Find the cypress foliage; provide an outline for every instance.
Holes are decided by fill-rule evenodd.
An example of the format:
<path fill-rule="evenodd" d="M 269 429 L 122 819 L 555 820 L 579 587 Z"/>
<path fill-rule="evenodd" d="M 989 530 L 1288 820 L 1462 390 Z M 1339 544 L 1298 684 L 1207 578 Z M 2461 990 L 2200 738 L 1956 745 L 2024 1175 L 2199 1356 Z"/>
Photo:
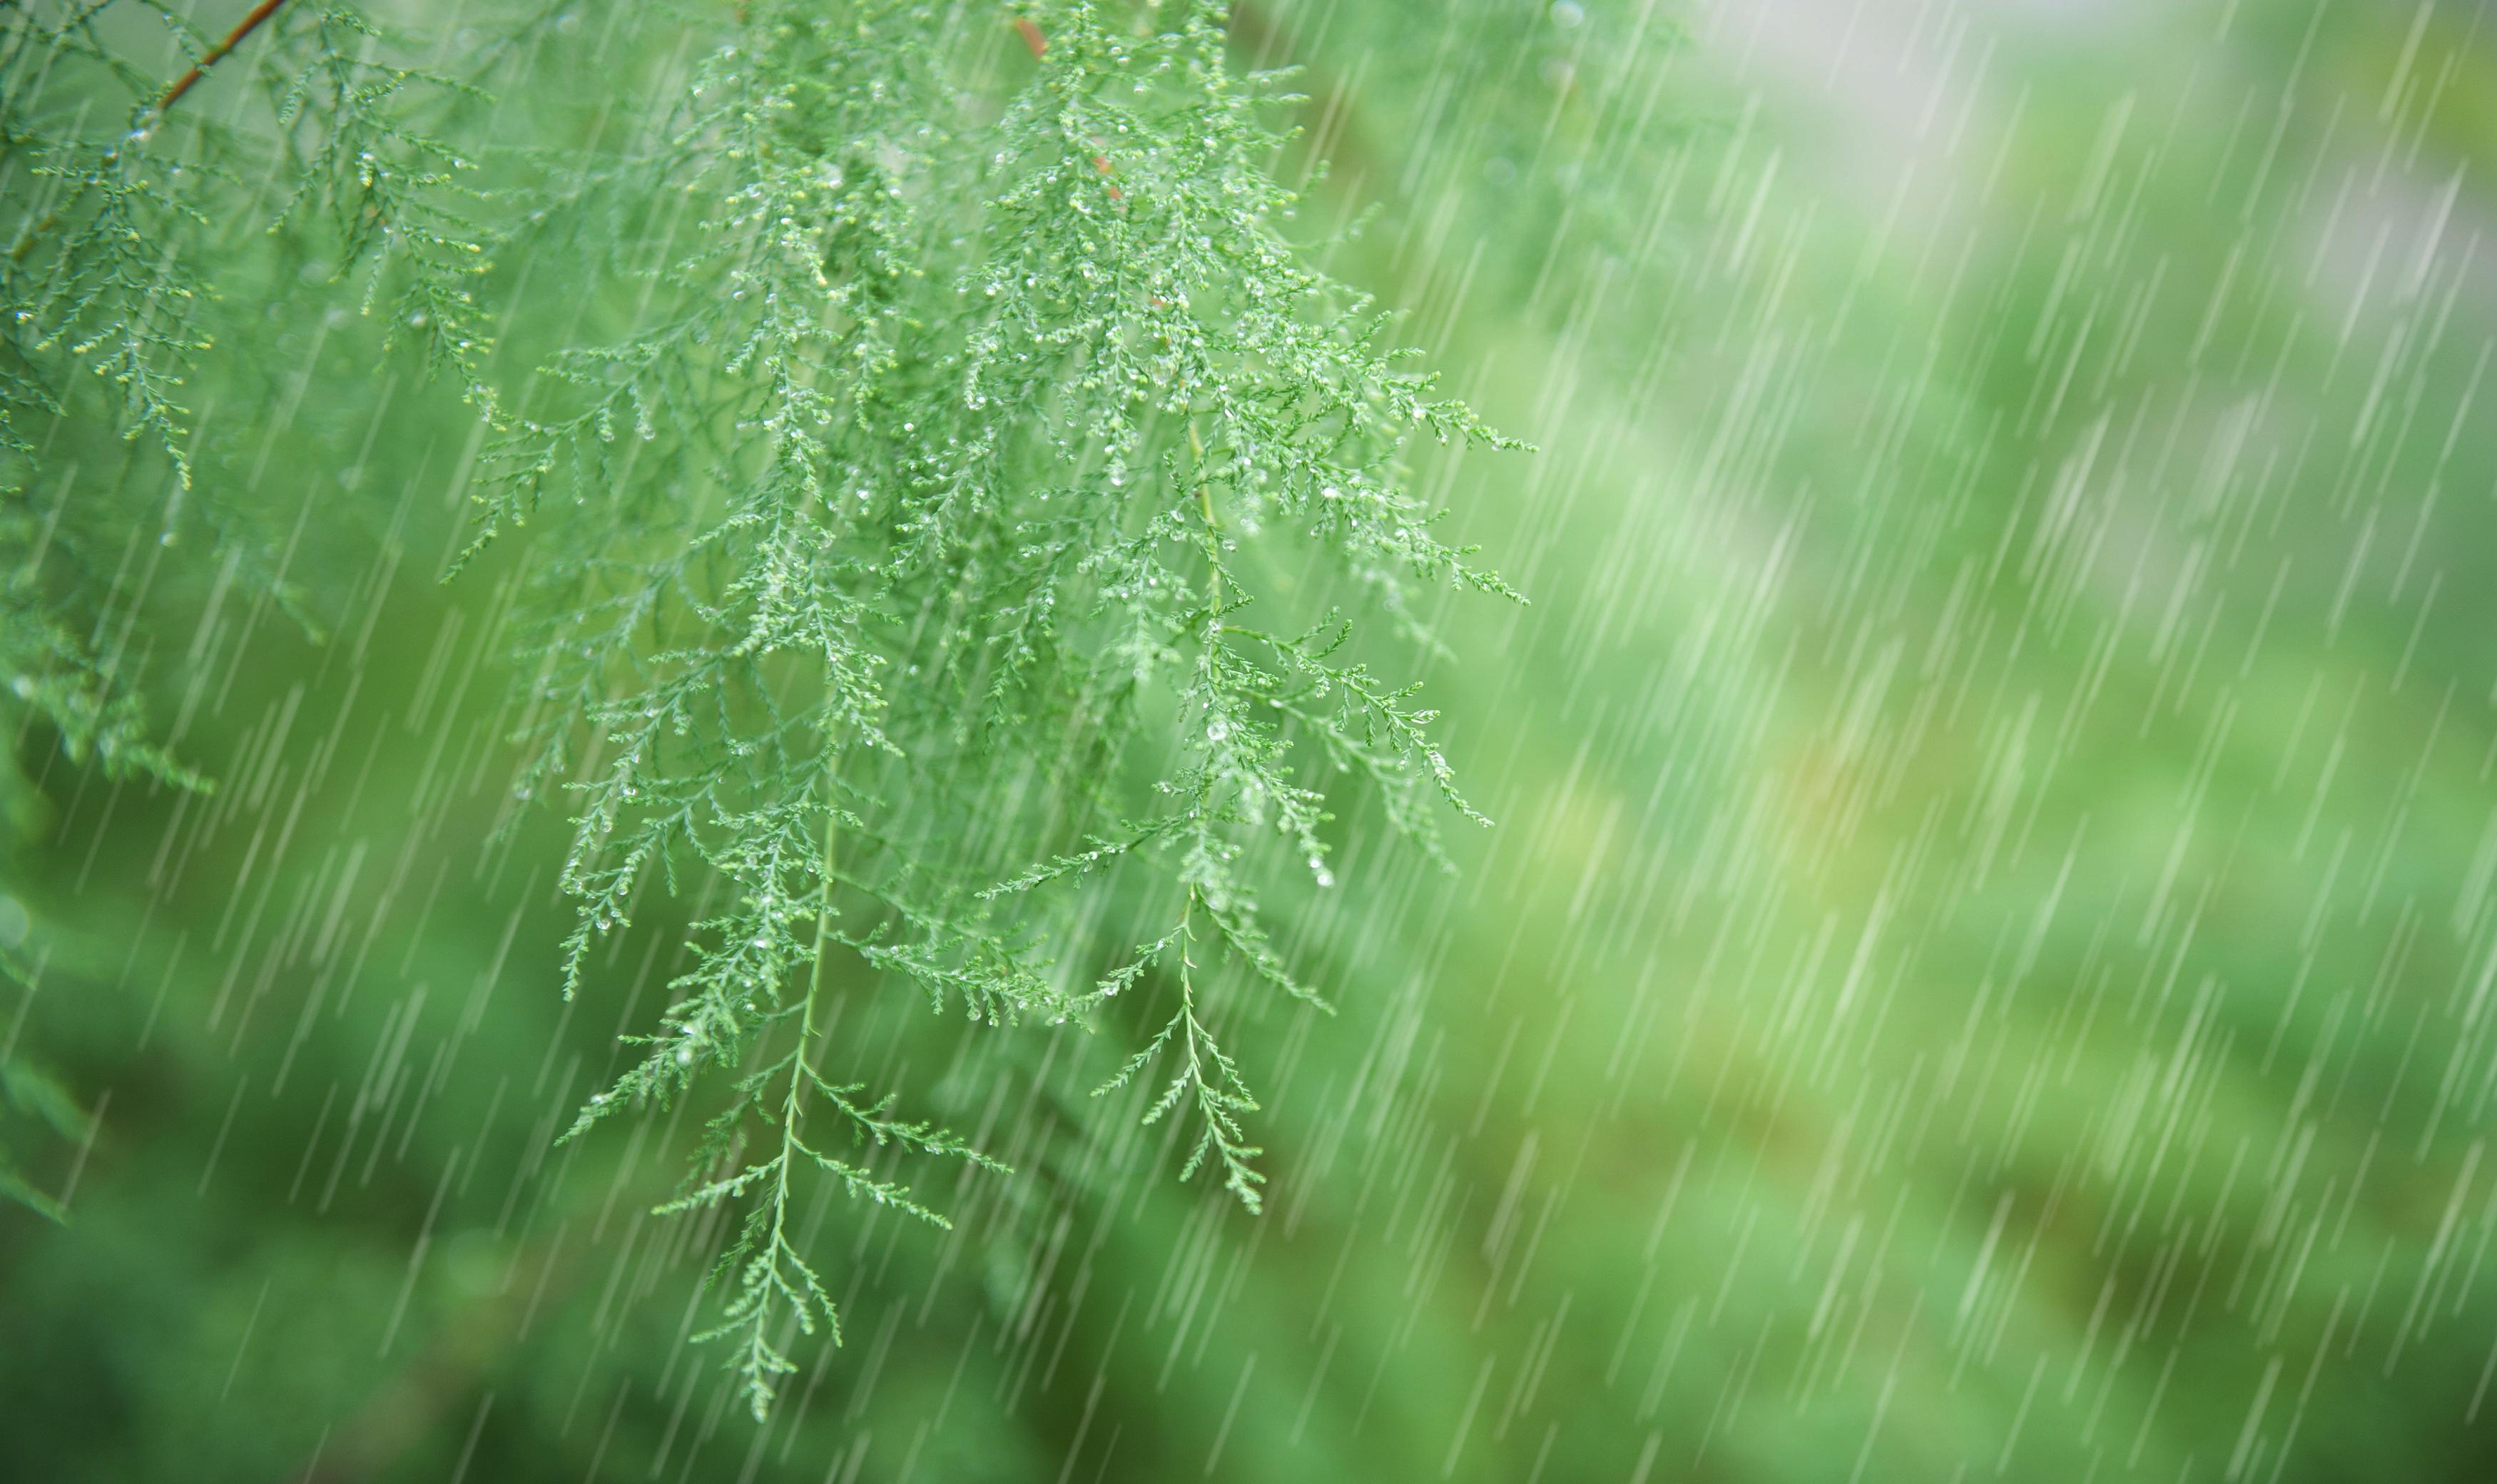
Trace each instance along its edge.
<path fill-rule="evenodd" d="M 0 401 L 10 705 L 107 770 L 207 788 L 178 758 L 180 724 L 150 726 L 142 593 L 155 581 L 238 586 L 312 619 L 288 578 L 301 533 L 266 529 L 248 452 L 275 421 L 318 415 L 283 378 L 287 343 L 350 310 L 383 317 L 478 413 L 473 537 L 452 574 L 488 555 L 517 572 L 519 798 L 564 809 L 574 828 L 561 883 L 578 907 L 560 992 L 598 994 L 595 948 L 663 891 L 702 903 L 671 1004 L 566 1138 L 620 1111 L 704 1095 L 711 1132 L 670 1213 L 727 1213 L 714 1328 L 759 1416 L 790 1363 L 787 1334 L 838 1320 L 793 1215 L 813 1182 L 944 1223 L 881 1150 L 1004 1166 L 882 1089 L 822 1073 L 848 982 L 901 987 L 987 1026 L 1084 1024 L 1136 1044 L 1099 1092 L 1145 1082 L 1144 1120 L 1183 1122 L 1182 1177 L 1209 1170 L 1250 1211 L 1259 1207 L 1254 1074 L 1223 1049 L 1223 1006 L 1252 993 L 1324 1003 L 1269 937 L 1269 897 L 1330 887 L 1335 811 L 1356 790 L 1424 852 L 1443 812 L 1473 820 L 1413 685 L 1379 673 L 1366 627 L 1427 647 L 1423 592 L 1447 586 L 1516 595 L 1436 528 L 1402 461 L 1408 441 L 1512 447 L 1403 363 L 1386 317 L 1321 269 L 1276 173 L 1288 79 L 1232 67 L 1220 5 L 771 3 L 610 16 L 600 47 L 687 59 L 660 80 L 676 101 L 627 140 L 510 147 L 511 110 L 583 25 L 562 12 L 454 47 L 460 69 L 390 65 L 413 47 L 327 0 L 261 5 L 225 38 L 143 1 L 20 8 L 6 24 L 7 348 Z M 1364 597 L 1354 614 L 1303 599 L 1316 568 Z M 228 369 L 265 394 L 209 405 Z M 532 299 L 535 275 L 561 276 L 564 312 Z M 637 26 L 674 35 L 674 47 L 619 44 Z"/>

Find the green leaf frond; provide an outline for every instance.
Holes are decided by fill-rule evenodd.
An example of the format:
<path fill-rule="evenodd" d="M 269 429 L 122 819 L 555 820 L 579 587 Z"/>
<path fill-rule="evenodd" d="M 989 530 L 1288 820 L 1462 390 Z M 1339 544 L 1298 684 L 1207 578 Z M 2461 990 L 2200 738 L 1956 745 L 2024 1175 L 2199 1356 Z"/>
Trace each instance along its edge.
<path fill-rule="evenodd" d="M 476 407 L 479 439 L 460 474 L 474 516 L 452 571 L 491 558 L 510 575 L 519 799 L 563 801 L 572 828 L 559 880 L 577 912 L 561 962 L 565 996 L 601 991 L 606 943 L 669 895 L 700 900 L 666 1007 L 565 1137 L 630 1110 L 724 1099 L 671 1213 L 739 1212 L 716 1272 L 719 1340 L 758 1413 L 791 1367 L 788 1332 L 838 1334 L 833 1301 L 788 1220 L 805 1183 L 944 1223 L 889 1166 L 932 1155 L 1003 1166 L 853 1077 L 847 1000 L 892 986 L 986 1026 L 1051 1026 L 1139 1044 L 1103 1091 L 1160 1062 L 1170 1077 L 1136 1117 L 1189 1122 L 1182 1179 L 1208 1167 L 1251 1211 L 1261 1203 L 1248 1074 L 1215 1035 L 1243 995 L 1325 1007 L 1270 932 L 1268 902 L 1332 887 L 1342 807 L 1375 796 L 1394 829 L 1434 853 L 1439 812 L 1473 819 L 1411 683 L 1378 678 L 1379 651 L 1437 646 L 1422 617 L 1435 588 L 1516 594 L 1456 544 L 1407 473 L 1413 443 L 1515 448 L 1408 364 L 1389 315 L 1322 270 L 1278 175 L 1289 77 L 1234 68 L 1222 5 L 773 0 L 618 18 L 675 33 L 632 124 L 558 149 L 455 148 L 498 109 L 565 107 L 496 92 L 511 59 L 589 47 L 537 15 L 463 49 L 459 76 L 386 61 L 408 48 L 336 0 L 293 0 L 170 109 L 163 78 L 94 25 L 98 4 L 16 7 L 0 23 L 7 208 L 0 383 L 1 668 L 74 752 L 193 783 L 144 725 L 135 650 L 111 635 L 112 530 L 204 522 L 241 577 L 282 591 L 283 562 L 230 497 L 228 429 L 183 390 L 253 293 L 313 289 L 365 315 Z M 101 426 L 147 451 L 153 479 L 122 479 L 110 512 L 35 477 L 47 428 Z M 68 107 L 62 69 L 108 78 L 129 106 L 111 129 Z M 153 0 L 127 0 L 196 64 L 217 42 Z M 255 242 L 254 278 L 163 247 L 172 241 Z M 1346 595 L 1343 612 L 1302 597 L 1311 571 Z M 578 287 L 546 297 L 531 274 L 557 261 Z M 1162 994 L 1178 1000 L 1156 1028 L 1130 1018 Z"/>

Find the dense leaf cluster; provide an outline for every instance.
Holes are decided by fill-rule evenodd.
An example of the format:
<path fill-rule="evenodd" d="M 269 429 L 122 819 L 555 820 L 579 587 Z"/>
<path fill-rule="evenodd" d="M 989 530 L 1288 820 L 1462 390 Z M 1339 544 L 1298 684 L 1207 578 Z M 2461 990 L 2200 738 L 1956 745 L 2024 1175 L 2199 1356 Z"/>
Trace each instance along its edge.
<path fill-rule="evenodd" d="M 316 629 L 289 568 L 302 533 L 276 525 L 268 490 L 287 477 L 267 467 L 270 428 L 299 415 L 307 387 L 270 348 L 302 315 L 341 317 L 336 299 L 383 318 L 434 366 L 478 370 L 486 346 L 473 284 L 486 261 L 455 177 L 470 164 L 429 131 L 462 91 L 444 79 L 387 61 L 389 39 L 351 6 L 303 0 L 267 12 L 249 46 L 225 57 L 188 12 L 151 0 L 55 0 L 0 9 L 0 669 L 15 735 L 48 734 L 54 756 L 120 777 L 205 790 L 212 781 L 179 760 L 174 744 L 206 695 L 207 674 L 194 667 L 171 726 L 151 725 L 142 699 L 158 636 L 143 619 L 165 589 L 197 588 L 198 613 L 272 605 Z M 13 860 L 45 808 L 26 747 L 0 758 L 0 850 Z M 10 1106 L 59 1131 L 80 1120 L 17 1048 L 0 1040 Z M 0 973 L 33 992 L 23 908 L 10 898 L 15 930 L 0 934 Z M 188 93 L 215 57 L 220 97 Z M 0 1189 L 21 1185 L 0 1141 Z"/>
<path fill-rule="evenodd" d="M 134 512 L 107 512 L 56 557 L 30 421 L 96 420 L 161 449 L 175 491 L 191 489 L 192 417 L 177 389 L 220 310 L 198 255 L 217 231 L 310 221 L 301 237 L 465 389 L 485 422 L 472 554 L 517 541 L 524 572 L 521 797 L 560 798 L 575 826 L 561 882 L 578 903 L 563 992 L 595 988 L 597 947 L 661 889 L 703 902 L 689 966 L 635 1059 L 573 1126 L 726 1084 L 699 1166 L 669 1212 L 732 1209 L 719 1327 L 759 1413 L 788 1361 L 787 1331 L 836 1319 L 792 1221 L 804 1176 L 939 1222 L 877 1151 L 994 1160 L 821 1067 L 841 1018 L 835 961 L 869 970 L 980 1023 L 1093 1026 L 1122 992 L 1164 996 L 1140 1045 L 1101 1090 L 1157 1078 L 1143 1117 L 1192 1121 L 1184 1174 L 1209 1165 L 1247 1207 L 1260 1203 L 1250 1078 L 1218 1040 L 1226 993 L 1318 998 L 1269 940 L 1265 897 L 1331 884 L 1331 798 L 1364 788 L 1427 850 L 1439 806 L 1470 817 L 1412 687 L 1375 675 L 1347 616 L 1294 600 L 1314 565 L 1407 640 L 1428 644 L 1416 596 L 1430 585 L 1509 590 L 1442 539 L 1399 461 L 1407 441 L 1503 442 L 1399 361 L 1384 316 L 1314 267 L 1279 180 L 1284 78 L 1235 69 L 1219 5 L 749 2 L 715 14 L 616 20 L 686 31 L 672 111 L 624 144 L 496 157 L 485 112 L 458 112 L 471 88 L 376 65 L 372 32 L 335 5 L 290 6 L 252 54 L 269 105 L 256 124 L 163 119 L 87 6 L 12 21 L 5 76 L 78 62 L 124 75 L 136 126 L 104 144 L 40 87 L 10 87 L 10 168 L 53 184 L 16 213 L 9 279 L 8 660 L 21 695 L 71 742 L 180 777 L 141 726 L 117 641 L 88 642 L 71 627 L 115 600 L 81 596 Z M 590 285 L 548 362 L 514 367 L 492 353 L 477 274 L 522 306 L 528 264 L 553 255 Z M 114 388 L 110 411 L 76 407 L 57 383 L 83 362 Z M 1142 917 L 1143 944 L 1104 956 L 1097 939 Z M 246 162 L 276 155 L 283 190 L 257 183 Z M 466 183 L 467 156 L 491 157 L 491 189 Z M 193 54 L 206 39 L 144 4 Z M 210 202 L 239 190 L 267 209 L 239 215 Z M 543 44 L 536 25 L 479 51 Z"/>

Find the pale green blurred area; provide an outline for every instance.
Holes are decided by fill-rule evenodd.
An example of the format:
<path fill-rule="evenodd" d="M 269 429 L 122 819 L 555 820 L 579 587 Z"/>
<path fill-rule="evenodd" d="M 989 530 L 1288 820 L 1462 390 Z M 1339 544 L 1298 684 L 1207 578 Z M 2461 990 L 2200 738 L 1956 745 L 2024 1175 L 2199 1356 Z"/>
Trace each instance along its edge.
<path fill-rule="evenodd" d="M 1380 213 L 1333 266 L 1397 306 L 1452 384 L 1540 452 L 1423 466 L 1532 607 L 1452 601 L 1430 684 L 1493 831 L 1459 837 L 1455 877 L 1389 861 L 1357 818 L 1332 892 L 1282 914 L 1343 1014 L 1253 1022 L 1274 1200 L 1259 1219 L 1174 1181 L 1159 1129 L 1129 1151 L 1141 1173 L 1053 1205 L 940 1183 L 950 1236 L 830 1210 L 817 1236 L 849 1324 L 760 1431 L 682 1334 L 707 1235 L 646 1217 L 681 1122 L 547 1151 L 617 1030 L 648 1024 L 667 964 L 628 940 L 601 1000 L 555 1000 L 550 835 L 486 847 L 504 801 L 484 573 L 434 588 L 467 425 L 407 382 L 375 466 L 404 487 L 333 601 L 375 621 L 313 649 L 270 623 L 203 645 L 234 679 L 188 743 L 230 786 L 190 805 L 55 774 L 58 890 L 91 917 L 21 1019 L 103 1122 L 62 1230 L 0 1216 L 0 1474 L 47 1479 L 2483 1479 L 2496 1469 L 2492 1041 L 2497 430 L 2484 383 L 2497 301 L 2497 33 L 2467 4 L 1771 4 L 1401 5 L 1266 4 L 1242 19 L 1243 53 L 1308 64 L 1309 122 L 1334 167 L 1310 214 Z M 1012 1156 L 1051 1105 L 947 1024 L 916 1034 L 896 1075 Z M 869 1029 L 921 1014 L 888 995 Z M 1098 1053 L 1037 1050 L 1044 1074 Z"/>

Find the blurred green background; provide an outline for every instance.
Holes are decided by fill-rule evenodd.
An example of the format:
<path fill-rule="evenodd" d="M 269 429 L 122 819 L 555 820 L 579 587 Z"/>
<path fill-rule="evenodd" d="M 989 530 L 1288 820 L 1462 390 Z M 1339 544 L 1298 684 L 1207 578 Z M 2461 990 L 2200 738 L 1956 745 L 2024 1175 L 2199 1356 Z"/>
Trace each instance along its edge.
<path fill-rule="evenodd" d="M 319 391 L 279 460 L 326 643 L 238 600 L 175 644 L 210 701 L 173 721 L 216 796 L 113 786 L 29 750 L 48 809 L 15 847 L 47 937 L 37 991 L 0 1016 L 79 1101 L 80 1122 L 32 1162 L 70 1222 L 0 1209 L 0 1476 L 27 1479 L 2480 1480 L 2497 1476 L 2491 1123 L 2497 981 L 2497 425 L 2486 387 L 2497 303 L 2497 27 L 2479 5 L 2371 0 L 1725 0 L 1667 5 L 1260 0 L 1234 26 L 1242 60 L 1305 64 L 1315 218 L 1379 212 L 1331 266 L 1406 311 L 1407 335 L 1533 457 L 1426 459 L 1423 476 L 1534 605 L 1452 602 L 1431 685 L 1493 832 L 1459 837 L 1456 876 L 1377 860 L 1360 834 L 1289 937 L 1344 1013 L 1250 1026 L 1275 1195 L 1262 1218 L 1173 1175 L 1158 1127 L 1138 1138 L 1127 1176 L 1052 1198 L 965 1179 L 950 1235 L 819 1208 L 848 1343 L 809 1348 L 775 1419 L 757 1429 L 686 1330 L 710 1232 L 646 1215 L 675 1177 L 681 1116 L 550 1147 L 672 971 L 663 931 L 618 938 L 599 995 L 556 997 L 558 820 L 489 839 L 510 807 L 498 565 L 435 584 L 459 521 L 473 420 L 353 324 L 300 350 Z M 1048 1044 L 1010 1067 L 887 995 L 907 1079 L 1005 1154 L 1051 1114 Z"/>

